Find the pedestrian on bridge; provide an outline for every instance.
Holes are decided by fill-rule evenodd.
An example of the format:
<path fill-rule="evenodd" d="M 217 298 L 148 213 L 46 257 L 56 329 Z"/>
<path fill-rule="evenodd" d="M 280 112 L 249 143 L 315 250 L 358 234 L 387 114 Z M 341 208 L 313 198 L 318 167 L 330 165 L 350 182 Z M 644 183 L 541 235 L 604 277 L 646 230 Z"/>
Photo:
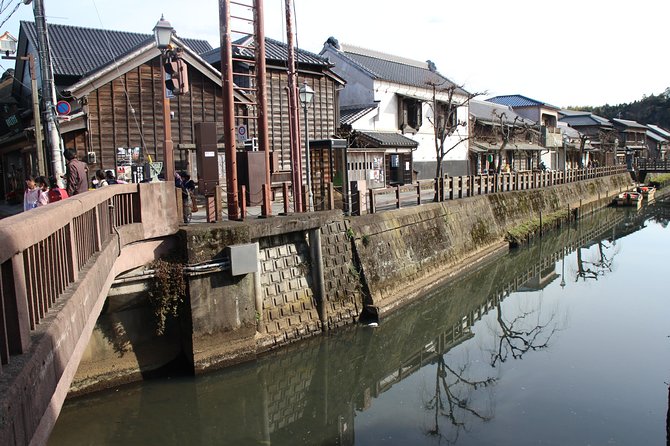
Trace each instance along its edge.
<path fill-rule="evenodd" d="M 67 161 L 65 178 L 66 184 L 66 190 L 69 196 L 71 196 L 88 191 L 88 169 L 86 164 L 76 158 L 76 150 L 68 148 L 64 152 L 64 156 Z"/>

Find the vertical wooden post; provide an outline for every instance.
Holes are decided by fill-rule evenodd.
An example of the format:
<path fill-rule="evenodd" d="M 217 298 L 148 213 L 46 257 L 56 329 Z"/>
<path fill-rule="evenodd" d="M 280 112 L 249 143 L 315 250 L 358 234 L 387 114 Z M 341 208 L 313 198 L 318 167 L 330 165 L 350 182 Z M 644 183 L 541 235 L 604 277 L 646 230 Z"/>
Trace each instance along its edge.
<path fill-rule="evenodd" d="M 333 182 L 328 182 L 327 184 L 328 204 L 328 210 L 333 210 L 335 209 L 334 198 L 334 187 Z"/>
<path fill-rule="evenodd" d="M 370 188 L 368 193 L 369 199 L 369 205 L 370 213 L 372 214 L 376 213 L 376 206 L 374 189 Z"/>
<path fill-rule="evenodd" d="M 418 206 L 421 205 L 421 184 L 418 180 L 416 186 L 417 200 L 417 204 Z"/>
<path fill-rule="evenodd" d="M 309 230 L 308 234 L 313 268 L 312 273 L 314 282 L 316 285 L 316 293 L 319 305 L 318 304 L 319 319 L 320 319 L 323 331 L 328 331 L 329 327 L 328 324 L 327 297 L 325 287 L 325 282 L 323 268 L 323 259 L 321 241 L 321 227 Z"/>
<path fill-rule="evenodd" d="M 395 191 L 396 203 L 396 207 L 398 210 L 401 206 L 400 193 L 400 186 L 398 185 L 396 185 Z"/>
<path fill-rule="evenodd" d="M 289 200 L 288 187 L 288 183 L 283 181 L 282 186 L 283 201 L 284 209 L 284 215 L 287 215 L 289 211 Z"/>
<path fill-rule="evenodd" d="M 241 184 L 240 189 L 240 195 L 239 199 L 240 207 L 240 214 L 239 219 L 243 221 L 246 217 L 247 213 L 246 214 L 247 209 L 246 208 L 246 186 Z"/>

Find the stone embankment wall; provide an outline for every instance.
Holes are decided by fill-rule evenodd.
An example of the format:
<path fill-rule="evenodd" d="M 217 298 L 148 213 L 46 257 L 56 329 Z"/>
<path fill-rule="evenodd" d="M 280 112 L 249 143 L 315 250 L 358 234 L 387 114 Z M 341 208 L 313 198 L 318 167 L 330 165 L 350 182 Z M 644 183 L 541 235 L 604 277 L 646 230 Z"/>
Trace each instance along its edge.
<path fill-rule="evenodd" d="M 260 353 L 356 321 L 365 310 L 383 316 L 457 273 L 507 246 L 505 238 L 509 230 L 541 216 L 580 209 L 593 210 L 608 204 L 613 196 L 631 185 L 628 173 L 536 190 L 490 194 L 357 217 L 344 217 L 339 211 L 191 226 L 180 231 L 185 262 L 190 265 L 218 264 L 226 259 L 226 247 L 258 242 L 258 272 L 234 276 L 229 269 L 207 269 L 188 275 L 188 299 L 180 316 L 181 327 L 170 327 L 177 332 L 178 351 L 183 351 L 197 373 L 255 358 Z M 136 373 L 125 363 L 124 377 L 141 376 L 149 367 L 158 368 L 156 357 L 144 363 L 132 343 L 124 343 L 124 352 L 114 343 L 115 332 L 125 332 L 119 325 L 124 318 L 114 317 L 115 328 L 104 333 L 110 351 L 107 358 L 116 358 L 116 366 L 122 357 L 137 355 Z M 83 386 L 101 387 L 89 373 Z M 161 347 L 170 353 L 165 362 L 175 358 L 175 349 Z M 100 374 L 100 380 L 110 380 L 113 374 Z M 175 331 L 168 331 L 174 345 Z M 103 343 L 94 346 L 99 352 Z"/>
<path fill-rule="evenodd" d="M 417 295 L 453 274 L 480 261 L 497 248 L 504 246 L 507 231 L 528 221 L 544 216 L 581 207 L 590 210 L 608 204 L 612 196 L 631 185 L 628 173 L 614 176 L 532 190 L 484 195 L 360 217 L 349 220 L 355 239 L 356 250 L 369 294 L 366 306 L 375 308 L 381 315 L 409 301 Z"/>

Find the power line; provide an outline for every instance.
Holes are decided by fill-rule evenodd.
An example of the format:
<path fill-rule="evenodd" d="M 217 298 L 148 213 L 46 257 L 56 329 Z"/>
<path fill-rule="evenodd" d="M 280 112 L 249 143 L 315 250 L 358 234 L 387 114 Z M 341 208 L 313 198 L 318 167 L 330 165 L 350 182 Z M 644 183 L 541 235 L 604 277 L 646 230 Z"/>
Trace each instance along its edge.
<path fill-rule="evenodd" d="M 19 0 L 18 1 L 18 2 L 12 11 L 0 24 L 0 28 L 7 22 L 18 9 L 21 5 L 21 1 Z M 9 7 L 10 3 L 6 5 L 4 10 L 0 10 L 0 14 Z M 2 4 L 0 4 L 0 9 L 2 6 Z"/>

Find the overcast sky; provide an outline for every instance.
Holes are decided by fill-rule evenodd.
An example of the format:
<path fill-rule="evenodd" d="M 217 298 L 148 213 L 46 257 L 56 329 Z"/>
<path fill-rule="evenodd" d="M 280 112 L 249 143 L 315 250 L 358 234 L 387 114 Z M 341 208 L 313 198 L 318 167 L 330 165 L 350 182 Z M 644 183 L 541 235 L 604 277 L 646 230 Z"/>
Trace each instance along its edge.
<path fill-rule="evenodd" d="M 330 35 L 342 42 L 423 61 L 431 59 L 441 73 L 473 92 L 488 92 L 485 97 L 504 94 L 520 94 L 559 106 L 616 104 L 640 99 L 643 95 L 658 94 L 670 86 L 670 64 L 668 57 L 670 0 L 566 0 L 551 2 L 532 0 L 468 0 L 456 2 L 449 0 L 295 0 L 297 35 L 300 48 L 318 53 Z M 150 33 L 163 12 L 180 36 L 206 39 L 215 47 L 219 46 L 218 0 L 44 0 L 48 23 Z M 265 0 L 266 36 L 285 41 L 283 0 Z M 0 15 L 4 21 L 16 4 L 20 4 L 18 10 L 0 29 L 18 37 L 18 20 L 33 20 L 32 6 L 23 5 L 20 0 L 0 0 L 5 10 Z M 0 61 L 3 70 L 12 65 L 7 61 Z"/>

